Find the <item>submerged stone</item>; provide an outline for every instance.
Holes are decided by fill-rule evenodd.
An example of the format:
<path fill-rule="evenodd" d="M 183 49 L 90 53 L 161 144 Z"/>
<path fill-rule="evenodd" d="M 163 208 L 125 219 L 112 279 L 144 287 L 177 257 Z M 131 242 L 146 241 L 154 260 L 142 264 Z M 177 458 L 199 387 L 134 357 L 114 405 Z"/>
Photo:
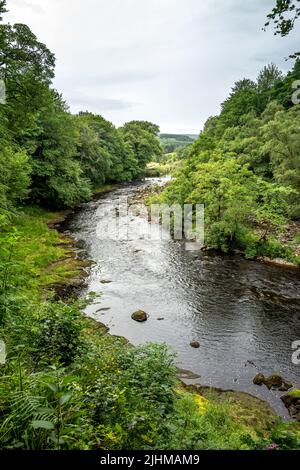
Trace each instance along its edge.
<path fill-rule="evenodd" d="M 139 311 L 134 312 L 131 317 L 134 321 L 141 322 L 146 322 L 148 318 L 148 317 L 147 313 L 141 310 L 137 310 Z"/>

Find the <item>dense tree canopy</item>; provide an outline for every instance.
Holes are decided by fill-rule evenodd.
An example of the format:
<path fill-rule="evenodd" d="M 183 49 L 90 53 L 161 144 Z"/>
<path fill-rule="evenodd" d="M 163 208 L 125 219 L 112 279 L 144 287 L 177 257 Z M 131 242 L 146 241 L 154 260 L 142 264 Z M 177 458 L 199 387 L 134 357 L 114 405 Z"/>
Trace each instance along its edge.
<path fill-rule="evenodd" d="M 162 149 L 157 135 L 159 131 L 158 126 L 151 124 L 153 123 L 145 122 L 132 121 L 125 124 L 121 130 L 124 140 L 128 145 L 137 161 L 139 166 L 143 169 L 150 161 L 159 157 L 162 153 Z"/>
<path fill-rule="evenodd" d="M 235 247 L 245 249 L 249 256 L 262 253 L 280 254 L 280 247 L 272 240 L 272 236 L 279 233 L 291 219 L 300 220 L 300 106 L 291 103 L 292 83 L 300 68 L 297 61 L 292 71 L 284 77 L 274 64 L 264 67 L 256 82 L 244 79 L 235 84 L 229 97 L 222 106 L 220 115 L 208 119 L 199 138 L 190 148 L 182 169 L 178 173 L 176 178 L 160 196 L 160 200 L 171 203 L 205 203 L 206 231 L 206 244 L 226 251 Z"/>
<path fill-rule="evenodd" d="M 52 207 L 71 207 L 90 197 L 93 187 L 98 187 L 107 182 L 115 182 L 130 181 L 143 175 L 144 169 L 149 160 L 161 152 L 158 138 L 159 128 L 154 124 L 144 121 L 135 121 L 117 129 L 102 117 L 87 112 L 72 116 L 64 100 L 52 87 L 55 65 L 55 58 L 48 48 L 37 39 L 28 26 L 21 24 L 10 25 L 2 23 L 0 29 L 0 78 L 4 81 L 6 88 L 6 105 L 0 105 L 0 199 L 1 207 L 7 207 L 10 203 L 20 201 L 25 197 L 35 202 Z M 6 11 L 6 1 L 0 1 L 0 19 Z M 20 174 L 17 182 L 16 172 Z"/>

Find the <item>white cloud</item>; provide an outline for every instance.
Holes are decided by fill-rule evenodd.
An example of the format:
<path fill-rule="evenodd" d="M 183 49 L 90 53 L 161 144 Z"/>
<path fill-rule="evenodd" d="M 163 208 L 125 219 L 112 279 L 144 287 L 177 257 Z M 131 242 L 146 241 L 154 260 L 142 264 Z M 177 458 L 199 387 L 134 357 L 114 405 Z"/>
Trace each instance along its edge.
<path fill-rule="evenodd" d="M 44 10 L 41 5 L 34 1 L 24 0 L 10 0 L 8 5 L 9 9 L 13 10 L 17 7 L 21 9 L 28 9 L 32 10 L 36 13 L 42 14 L 43 12 L 44 14 Z"/>
<path fill-rule="evenodd" d="M 101 113 L 117 125 L 132 119 L 148 119 L 160 124 L 163 131 L 196 132 L 201 128 L 207 117 L 218 112 L 220 103 L 227 96 L 234 81 L 244 77 L 255 78 L 265 63 L 273 61 L 286 70 L 291 64 L 283 59 L 296 49 L 300 38 L 299 31 L 295 31 L 287 38 L 274 37 L 271 30 L 264 34 L 262 30 L 266 15 L 272 8 L 275 0 L 253 0 L 249 3 L 242 0 L 162 0 L 52 0 L 11 0 L 9 4 L 11 21 L 27 23 L 42 41 L 57 55 L 57 67 L 55 85 L 64 95 L 73 111 L 89 106 L 92 111 Z"/>

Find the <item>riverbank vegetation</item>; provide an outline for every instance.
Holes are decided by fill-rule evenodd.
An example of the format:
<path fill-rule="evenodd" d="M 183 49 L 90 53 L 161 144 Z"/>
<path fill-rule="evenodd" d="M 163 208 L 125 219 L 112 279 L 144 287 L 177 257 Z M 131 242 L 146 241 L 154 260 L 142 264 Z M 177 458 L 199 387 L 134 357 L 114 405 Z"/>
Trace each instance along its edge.
<path fill-rule="evenodd" d="M 300 162 L 299 158 L 300 146 L 300 107 L 292 102 L 293 84 L 300 76 L 300 60 L 285 77 L 273 63 L 263 69 L 256 80 L 243 79 L 235 84 L 229 97 L 222 105 L 220 115 L 208 119 L 197 141 L 188 149 L 183 166 L 177 173 L 176 177 L 157 200 L 161 202 L 186 204 L 205 203 L 206 244 L 210 247 L 227 252 L 237 249 L 243 250 L 248 258 L 263 256 L 274 258 L 282 258 L 300 264 L 298 240 L 300 223 Z M 284 236 L 288 227 L 293 227 L 290 237 Z"/>
<path fill-rule="evenodd" d="M 298 425 L 280 423 L 267 404 L 246 394 L 223 393 L 193 388 L 185 388 L 178 380 L 172 357 L 165 346 L 152 344 L 134 348 L 123 339 L 111 336 L 105 327 L 83 316 L 82 311 L 87 302 L 101 302 L 101 298 L 91 298 L 83 303 L 73 298 L 58 299 L 56 287 L 80 277 L 82 267 L 72 254 L 71 241 L 50 228 L 63 218 L 64 214 L 54 213 L 37 208 L 19 210 L 12 228 L 8 226 L 1 234 L 1 260 L 0 267 L 1 289 L 1 313 L 0 338 L 6 343 L 6 361 L 0 367 L 0 449 L 91 449 L 95 450 L 140 449 L 236 449 L 267 448 L 272 445 L 281 449 L 298 447 L 300 438 Z"/>

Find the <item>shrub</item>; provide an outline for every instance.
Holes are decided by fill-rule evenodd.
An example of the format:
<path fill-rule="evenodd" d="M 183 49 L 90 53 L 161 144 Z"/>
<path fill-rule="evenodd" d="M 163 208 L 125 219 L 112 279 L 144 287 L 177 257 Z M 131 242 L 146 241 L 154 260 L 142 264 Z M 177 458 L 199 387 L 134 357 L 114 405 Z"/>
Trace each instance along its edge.
<path fill-rule="evenodd" d="M 94 426 L 99 428 L 98 443 L 99 448 L 120 449 L 144 449 L 154 445 L 166 423 L 169 414 L 173 412 L 174 392 L 174 385 L 176 381 L 176 370 L 172 362 L 172 357 L 165 346 L 152 344 L 135 348 L 121 344 L 116 349 L 116 344 L 111 348 L 110 342 L 102 341 L 98 350 L 94 352 L 94 360 L 88 363 L 84 369 L 88 369 L 88 376 L 83 377 L 84 383 L 92 383 L 86 394 L 87 405 L 91 412 Z"/>
<path fill-rule="evenodd" d="M 62 303 L 45 303 L 40 316 L 32 329 L 32 348 L 33 356 L 37 359 L 50 364 L 54 362 L 58 362 L 65 366 L 70 365 L 81 352 L 84 344 L 82 336 L 83 323 L 82 316 L 78 304 L 67 305 Z"/>
<path fill-rule="evenodd" d="M 298 425 L 295 423 L 285 423 L 278 419 L 278 422 L 270 428 L 268 435 L 261 433 L 258 435 L 258 439 L 254 439 L 253 436 L 249 435 L 245 437 L 244 441 L 251 449 L 256 450 L 300 450 L 300 433 Z"/>
<path fill-rule="evenodd" d="M 5 410 L 1 407 L 1 413 L 3 418 L 0 428 L 0 447 L 6 449 L 39 450 L 66 449 L 71 448 L 74 441 L 80 440 L 84 425 L 83 414 L 81 408 L 82 397 L 75 385 L 76 377 L 67 374 L 65 370 L 51 367 L 49 371 L 35 374 L 26 372 L 25 368 L 13 372 L 10 376 L 10 390 L 4 387 L 3 380 L 0 384 L 0 397 L 4 392 L 8 394 Z"/>

